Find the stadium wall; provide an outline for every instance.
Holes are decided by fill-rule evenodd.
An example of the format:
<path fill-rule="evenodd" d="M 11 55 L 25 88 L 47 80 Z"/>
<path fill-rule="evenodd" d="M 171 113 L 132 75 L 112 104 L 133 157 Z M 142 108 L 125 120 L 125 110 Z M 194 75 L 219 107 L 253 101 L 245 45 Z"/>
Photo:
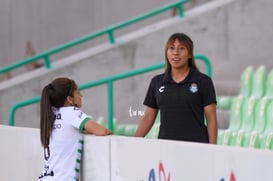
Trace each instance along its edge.
<path fill-rule="evenodd" d="M 272 180 L 273 176 L 272 168 L 273 160 L 273 152 L 270 150 L 259 150 L 236 147 L 232 147 L 185 142 L 163 140 L 139 138 L 115 136 L 98 137 L 91 135 L 84 135 L 84 150 L 81 175 L 81 180 L 84 181 L 151 181 L 198 180 L 225 181 L 234 180 L 246 180 L 250 181 L 263 180 Z M 1 171 L 0 180 L 24 181 L 37 180 L 43 165 L 42 160 L 42 156 L 43 152 L 39 142 L 39 130 L 32 128 L 20 128 L 16 127 L 0 126 L 0 138 L 1 150 L 0 158 L 1 162 L 0 167 Z"/>

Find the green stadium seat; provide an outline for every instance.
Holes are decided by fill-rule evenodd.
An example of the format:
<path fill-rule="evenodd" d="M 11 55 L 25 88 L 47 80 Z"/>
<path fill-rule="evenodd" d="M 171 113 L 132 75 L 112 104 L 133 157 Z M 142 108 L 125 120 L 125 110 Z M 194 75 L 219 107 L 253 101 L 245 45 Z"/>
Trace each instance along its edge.
<path fill-rule="evenodd" d="M 101 125 L 105 127 L 108 127 L 108 123 L 105 122 L 103 117 L 100 117 L 96 119 L 96 122 Z M 113 130 L 112 130 L 114 134 L 116 133 L 117 125 L 117 121 L 114 117 L 113 119 Z"/>
<path fill-rule="evenodd" d="M 237 96 L 248 97 L 252 94 L 251 93 L 253 82 L 254 71 L 253 66 L 249 66 L 245 68 L 241 74 L 240 79 L 240 88 L 239 95 Z M 232 102 L 232 98 L 233 100 L 234 96 L 228 96 L 220 95 L 222 96 L 217 96 L 217 108 L 219 109 L 226 110 L 230 109 Z M 260 69 L 256 71 L 257 77 L 261 74 L 262 70 L 262 68 L 260 68 Z"/>
<path fill-rule="evenodd" d="M 255 119 L 254 117 L 255 122 L 254 124 L 253 131 L 262 132 L 265 130 L 266 124 L 266 119 L 268 107 L 270 102 L 273 100 L 265 96 L 264 97 L 258 100 L 255 110 Z"/>
<path fill-rule="evenodd" d="M 261 147 L 260 132 L 254 131 L 255 132 L 251 132 L 251 134 L 248 134 L 246 138 L 244 143 L 244 147 L 249 148 L 253 148 L 260 149 Z"/>
<path fill-rule="evenodd" d="M 265 129 L 261 132 L 259 132 L 255 131 L 251 133 L 250 138 L 250 142 L 248 147 L 257 147 L 263 149 L 269 149 L 270 145 L 272 141 L 272 136 L 271 136 L 273 132 L 273 100 L 270 99 L 270 100 L 267 105 L 265 112 L 265 118 L 266 122 L 265 125 Z"/>
<path fill-rule="evenodd" d="M 134 136 L 136 129 L 137 129 L 137 125 L 135 124 L 130 124 L 132 125 L 128 125 L 125 129 L 125 135 L 128 136 Z"/>
<path fill-rule="evenodd" d="M 158 137 L 159 130 L 160 124 L 156 123 L 154 123 L 153 127 L 152 127 L 146 136 L 146 138 L 157 139 Z"/>
<path fill-rule="evenodd" d="M 134 134 L 137 128 L 137 125 L 135 124 L 121 124 L 117 125 L 115 134 L 117 135 L 128 136 L 134 136 Z"/>
<path fill-rule="evenodd" d="M 224 142 L 224 131 L 218 131 L 217 142 L 218 145 L 224 145 L 223 140 Z"/>
<path fill-rule="evenodd" d="M 269 132 L 260 136 L 260 148 L 262 149 L 269 150 L 273 150 L 273 132 Z"/>
<path fill-rule="evenodd" d="M 96 122 L 101 125 L 105 127 L 108 125 L 106 124 L 103 117 L 98 117 L 100 118 L 97 118 Z"/>
<path fill-rule="evenodd" d="M 273 69 L 271 69 L 267 76 L 266 80 L 265 95 L 266 96 L 273 99 Z"/>
<path fill-rule="evenodd" d="M 243 140 L 245 132 L 246 131 L 240 130 L 238 131 L 233 131 L 230 136 L 228 145 L 230 146 L 234 146 L 243 147 Z"/>
<path fill-rule="evenodd" d="M 254 126 L 255 110 L 258 99 L 252 96 L 253 97 L 245 98 L 242 105 L 242 121 L 240 129 L 231 132 L 230 139 L 228 145 L 235 146 L 243 146 L 245 135 L 246 134 L 251 132 Z"/>
<path fill-rule="evenodd" d="M 251 94 L 252 85 L 253 73 L 254 73 L 253 70 L 253 66 L 249 66 L 245 68 L 241 75 L 240 80 L 240 90 L 239 95 L 243 96 L 244 97 L 249 97 Z"/>
<path fill-rule="evenodd" d="M 229 145 L 230 143 L 231 136 L 233 132 L 238 131 L 240 130 L 242 123 L 242 109 L 245 98 L 241 96 L 237 96 L 239 97 L 234 97 L 232 100 L 230 111 L 229 125 L 228 128 L 223 130 L 219 129 L 218 132 L 219 136 L 220 136 L 218 140 L 217 138 L 217 142 L 220 144 L 221 143 L 224 145 Z"/>
<path fill-rule="evenodd" d="M 233 98 L 232 101 L 230 111 L 230 120 L 228 129 L 233 131 L 238 130 L 241 128 L 242 122 L 242 106 L 245 99 L 244 97 L 240 96 Z"/>
<path fill-rule="evenodd" d="M 266 70 L 264 65 L 260 65 L 262 66 L 259 66 L 255 72 L 253 73 L 252 84 L 251 92 L 250 96 L 255 96 L 253 97 L 259 98 L 263 97 L 265 93 L 266 83 Z"/>
<path fill-rule="evenodd" d="M 245 147 L 252 147 L 257 148 L 259 144 L 259 139 L 258 139 L 260 132 L 261 134 L 264 130 L 266 125 L 266 113 L 267 107 L 270 101 L 273 101 L 266 96 L 260 99 L 259 98 L 255 108 L 254 121 L 254 125 L 252 131 L 245 134 L 245 137 L 243 145 Z"/>
<path fill-rule="evenodd" d="M 227 130 L 229 129 L 222 131 L 221 130 L 218 134 L 220 135 L 219 141 L 217 138 L 217 143 L 221 144 L 222 145 L 230 145 L 231 140 L 231 136 L 232 130 Z"/>
<path fill-rule="evenodd" d="M 271 100 L 267 106 L 266 111 L 266 125 L 264 130 L 263 133 L 266 133 L 273 132 L 273 101 Z"/>
<path fill-rule="evenodd" d="M 158 138 L 160 123 L 160 112 L 158 112 L 155 122 L 150 130 L 145 137 L 147 138 L 156 139 Z"/>
<path fill-rule="evenodd" d="M 232 99 L 234 97 L 230 96 L 217 96 L 217 108 L 218 108 L 222 110 L 229 110 L 231 105 Z"/>
<path fill-rule="evenodd" d="M 124 136 L 125 134 L 125 129 L 127 125 L 123 124 L 119 124 L 118 126 L 117 124 L 117 127 L 114 133 L 114 134 L 119 135 L 120 135 Z"/>
<path fill-rule="evenodd" d="M 243 103 L 242 117 L 242 121 L 241 130 L 248 132 L 252 131 L 253 127 L 254 127 L 255 119 L 255 112 L 256 106 L 258 102 L 258 99 L 254 97 L 249 97 L 251 98 L 246 98 L 244 102 Z"/>

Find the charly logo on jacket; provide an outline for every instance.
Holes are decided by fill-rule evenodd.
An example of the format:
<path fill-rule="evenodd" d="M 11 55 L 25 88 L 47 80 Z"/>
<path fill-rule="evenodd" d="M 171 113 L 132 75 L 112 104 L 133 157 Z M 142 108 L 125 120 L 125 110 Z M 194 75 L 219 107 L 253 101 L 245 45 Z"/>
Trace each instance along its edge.
<path fill-rule="evenodd" d="M 164 92 L 165 86 L 161 86 L 158 90 L 160 91 L 158 92 Z"/>
<path fill-rule="evenodd" d="M 192 93 L 194 93 L 198 92 L 198 87 L 196 83 L 192 83 L 189 89 Z"/>

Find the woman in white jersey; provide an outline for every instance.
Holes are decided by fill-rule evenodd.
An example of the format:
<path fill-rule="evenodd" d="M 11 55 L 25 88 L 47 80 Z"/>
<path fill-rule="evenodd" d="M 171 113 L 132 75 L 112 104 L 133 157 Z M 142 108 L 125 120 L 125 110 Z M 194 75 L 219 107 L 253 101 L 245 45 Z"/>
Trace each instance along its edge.
<path fill-rule="evenodd" d="M 67 78 L 58 78 L 43 88 L 40 106 L 41 113 L 40 120 L 40 133 L 41 143 L 44 149 L 44 168 L 38 179 L 40 181 L 72 181 L 79 180 L 79 176 L 81 157 L 83 146 L 83 137 L 82 133 L 89 134 L 94 134 L 98 136 L 110 135 L 112 132 L 97 123 L 86 114 L 80 110 L 82 100 L 82 95 L 75 81 Z"/>

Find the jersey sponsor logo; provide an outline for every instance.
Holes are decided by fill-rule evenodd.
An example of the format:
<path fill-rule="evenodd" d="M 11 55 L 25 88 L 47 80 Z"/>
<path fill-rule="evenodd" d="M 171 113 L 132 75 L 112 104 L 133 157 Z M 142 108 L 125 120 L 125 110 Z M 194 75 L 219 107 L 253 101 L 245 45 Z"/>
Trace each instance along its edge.
<path fill-rule="evenodd" d="M 49 169 L 49 166 L 47 165 L 45 165 L 44 168 L 43 174 L 42 172 L 41 174 L 38 178 L 38 179 L 42 179 L 44 177 L 49 176 L 53 177 L 54 175 L 54 171 Z"/>
<path fill-rule="evenodd" d="M 165 86 L 161 86 L 158 90 L 160 91 L 158 92 L 164 92 Z"/>
<path fill-rule="evenodd" d="M 54 116 L 55 120 L 59 120 L 62 119 L 61 116 L 61 114 L 55 114 Z"/>
<path fill-rule="evenodd" d="M 198 87 L 196 83 L 192 83 L 189 89 L 192 93 L 197 93 L 198 91 Z"/>

